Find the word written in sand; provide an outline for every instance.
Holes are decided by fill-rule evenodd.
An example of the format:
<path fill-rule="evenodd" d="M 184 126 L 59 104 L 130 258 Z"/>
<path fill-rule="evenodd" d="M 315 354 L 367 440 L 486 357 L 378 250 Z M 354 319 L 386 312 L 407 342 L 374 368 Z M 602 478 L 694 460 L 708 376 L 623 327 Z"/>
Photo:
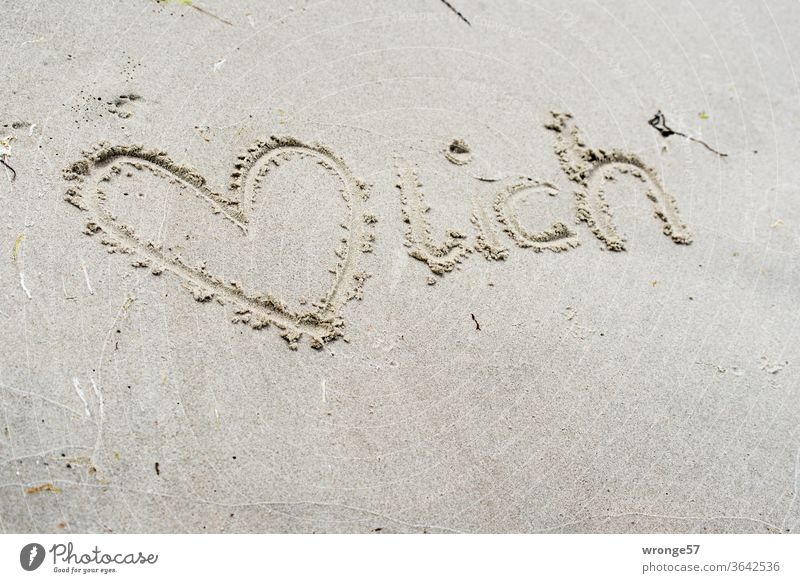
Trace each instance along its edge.
<path fill-rule="evenodd" d="M 373 250 L 375 216 L 364 209 L 369 197 L 366 185 L 355 178 L 343 160 L 323 146 L 306 144 L 293 138 L 274 138 L 256 144 L 238 157 L 227 196 L 211 191 L 202 175 L 174 163 L 165 152 L 147 150 L 140 146 L 111 146 L 101 143 L 64 171 L 64 178 L 73 182 L 64 199 L 89 214 L 84 233 L 98 236 L 109 251 L 136 255 L 134 266 L 150 268 L 154 276 L 169 271 L 182 279 L 197 301 L 217 300 L 235 305 L 235 321 L 244 322 L 256 329 L 274 325 L 293 350 L 304 333 L 311 339 L 311 346 L 318 349 L 345 334 L 341 310 L 350 299 L 361 299 L 363 286 L 368 274 L 359 267 L 359 255 Z M 339 191 L 348 208 L 340 244 L 334 251 L 336 258 L 329 290 L 305 311 L 292 309 L 272 294 L 247 291 L 238 282 L 227 282 L 207 271 L 204 265 L 191 266 L 162 246 L 142 239 L 131 226 L 121 222 L 107 209 L 107 190 L 124 171 L 127 177 L 143 171 L 188 190 L 207 203 L 210 211 L 236 226 L 244 236 L 248 231 L 248 221 L 267 172 L 293 157 L 314 161 L 338 181 Z M 519 219 L 513 205 L 514 199 L 529 192 L 554 197 L 558 191 L 552 184 L 532 178 L 513 180 L 497 192 L 491 210 L 474 198 L 471 221 L 478 233 L 471 245 L 466 234 L 448 229 L 442 242 L 435 241 L 426 215 L 429 210 L 416 169 L 400 156 L 396 162 L 402 217 L 406 225 L 404 243 L 410 256 L 424 263 L 436 277 L 451 272 L 476 252 L 491 261 L 505 260 L 509 253 L 500 230 L 518 247 L 541 251 L 566 252 L 580 245 L 577 234 L 562 220 L 541 231 L 530 231 Z M 577 185 L 577 216 L 610 251 L 625 250 L 625 239 L 617 230 L 604 195 L 605 183 L 627 175 L 647 185 L 646 196 L 653 204 L 655 216 L 663 223 L 663 232 L 676 243 L 689 244 L 692 240 L 678 213 L 676 200 L 666 191 L 656 173 L 636 155 L 616 150 L 587 148 L 569 114 L 555 112 L 545 127 L 556 134 L 555 152 L 567 177 Z M 456 139 L 443 153 L 452 164 L 465 165 L 473 158 L 466 143 Z"/>
<path fill-rule="evenodd" d="M 471 246 L 464 233 L 449 228 L 442 243 L 435 242 L 426 214 L 430 211 L 416 170 L 405 160 L 398 158 L 396 164 L 403 220 L 407 225 L 404 242 L 410 256 L 426 264 L 433 274 L 440 276 L 454 270 L 476 251 L 490 261 L 505 260 L 509 252 L 493 223 L 493 218 L 517 247 L 541 251 L 565 252 L 580 245 L 578 235 L 563 221 L 557 221 L 545 230 L 532 232 L 522 224 L 512 204 L 515 198 L 530 192 L 554 197 L 558 191 L 552 184 L 532 178 L 524 178 L 514 181 L 497 192 L 491 212 L 478 200 L 474 199 L 471 221 L 478 231 L 475 241 Z M 604 195 L 605 183 L 627 176 L 648 185 L 645 195 L 653 204 L 655 216 L 663 222 L 663 233 L 679 244 L 691 244 L 691 238 L 679 215 L 676 201 L 665 189 L 655 171 L 635 155 L 617 150 L 590 149 L 586 146 L 570 114 L 554 113 L 545 127 L 556 133 L 555 153 L 566 176 L 579 186 L 576 192 L 579 220 L 587 223 L 592 232 L 611 251 L 625 250 L 625 239 L 617 230 Z M 446 160 L 460 166 L 470 163 L 471 155 L 469 148 L 462 140 L 454 140 L 443 152 Z"/>

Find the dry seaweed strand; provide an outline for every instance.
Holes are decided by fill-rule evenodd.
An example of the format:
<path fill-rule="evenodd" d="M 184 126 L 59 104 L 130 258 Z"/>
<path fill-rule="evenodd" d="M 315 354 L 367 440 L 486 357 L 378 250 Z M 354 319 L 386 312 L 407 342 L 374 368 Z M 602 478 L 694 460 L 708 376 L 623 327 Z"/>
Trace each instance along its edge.
<path fill-rule="evenodd" d="M 727 157 L 728 155 L 720 152 L 710 146 L 702 140 L 693 137 L 681 132 L 674 130 L 667 125 L 665 116 L 659 109 L 654 117 L 648 120 L 648 124 L 658 131 L 665 139 L 673 135 L 677 135 L 698 143 L 704 146 L 705 148 L 721 157 Z"/>

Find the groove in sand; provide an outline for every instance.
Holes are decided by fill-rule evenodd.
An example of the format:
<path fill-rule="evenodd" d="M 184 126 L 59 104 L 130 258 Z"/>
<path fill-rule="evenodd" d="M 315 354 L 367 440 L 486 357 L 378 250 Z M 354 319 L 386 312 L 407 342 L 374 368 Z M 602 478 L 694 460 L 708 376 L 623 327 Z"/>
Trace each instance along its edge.
<path fill-rule="evenodd" d="M 376 220 L 374 215 L 364 213 L 363 205 L 369 197 L 366 185 L 355 178 L 343 161 L 324 146 L 309 145 L 289 137 L 273 137 L 267 141 L 257 143 L 237 158 L 230 187 L 231 199 L 221 195 L 208 188 L 204 177 L 190 169 L 177 165 L 164 152 L 146 150 L 140 146 L 110 146 L 102 143 L 64 171 L 65 179 L 76 182 L 67 192 L 64 199 L 91 215 L 84 232 L 89 235 L 103 232 L 102 243 L 108 246 L 110 252 L 119 251 L 138 255 L 134 266 L 151 267 L 154 276 L 168 270 L 190 285 L 195 299 L 206 302 L 216 296 L 237 306 L 235 321 L 246 322 L 254 328 L 262 328 L 272 324 L 281 330 L 281 335 L 294 350 L 303 333 L 310 337 L 312 347 L 317 348 L 343 335 L 344 323 L 338 312 L 349 300 L 361 297 L 363 282 L 369 276 L 358 268 L 358 254 L 371 251 L 374 238 L 372 227 Z M 130 172 L 148 171 L 173 183 L 189 189 L 208 202 L 212 212 L 231 222 L 246 235 L 249 212 L 255 203 L 257 193 L 268 170 L 295 156 L 312 159 L 340 181 L 339 191 L 348 207 L 348 220 L 341 225 L 346 234 L 334 252 L 337 258 L 335 266 L 329 270 L 334 280 L 325 296 L 312 305 L 315 309 L 305 312 L 293 312 L 279 299 L 269 294 L 247 294 L 239 284 L 225 282 L 206 271 L 204 267 L 192 267 L 184 263 L 179 256 L 168 257 L 159 246 L 139 238 L 132 228 L 118 221 L 105 207 L 106 194 L 102 188 L 121 173 L 123 165 Z"/>

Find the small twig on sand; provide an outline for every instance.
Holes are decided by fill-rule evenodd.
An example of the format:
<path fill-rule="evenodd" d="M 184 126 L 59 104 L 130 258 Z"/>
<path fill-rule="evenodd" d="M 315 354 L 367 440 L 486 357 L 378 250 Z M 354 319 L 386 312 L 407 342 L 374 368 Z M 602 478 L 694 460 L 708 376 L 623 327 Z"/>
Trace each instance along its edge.
<path fill-rule="evenodd" d="M 471 23 L 452 5 L 446 0 L 442 0 L 440 1 L 444 4 L 453 12 L 463 21 L 468 25 L 471 26 Z"/>
<path fill-rule="evenodd" d="M 2 163 L 6 168 L 12 172 L 12 176 L 10 180 L 13 182 L 16 178 L 17 173 L 16 172 L 13 167 L 10 166 L 7 162 L 5 158 L 5 155 L 1 155 L 3 156 L 0 156 L 0 163 Z"/>
<path fill-rule="evenodd" d="M 472 319 L 476 326 L 476 330 L 478 331 L 482 330 L 481 329 L 480 325 L 474 314 L 470 314 Z"/>
<path fill-rule="evenodd" d="M 218 16 L 194 4 L 190 4 L 190 7 L 196 10 L 221 22 L 230 26 L 233 26 L 233 23 Z"/>
<path fill-rule="evenodd" d="M 720 152 L 709 146 L 706 142 L 688 135 L 682 132 L 676 131 L 671 128 L 666 124 L 666 120 L 664 114 L 660 110 L 647 122 L 662 135 L 662 137 L 666 138 L 672 135 L 677 135 L 698 143 L 702 145 L 710 151 L 722 157 L 727 157 L 727 154 Z"/>

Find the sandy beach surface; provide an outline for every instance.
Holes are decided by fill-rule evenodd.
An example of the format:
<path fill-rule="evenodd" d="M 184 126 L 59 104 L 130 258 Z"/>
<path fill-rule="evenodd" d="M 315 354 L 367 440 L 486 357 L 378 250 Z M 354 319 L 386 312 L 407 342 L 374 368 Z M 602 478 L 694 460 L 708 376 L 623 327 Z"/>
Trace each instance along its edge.
<path fill-rule="evenodd" d="M 0 532 L 674 532 L 783 533 L 800 530 L 800 179 L 800 79 L 798 75 L 800 8 L 796 2 L 510 2 L 176 1 L 131 0 L 126 2 L 3 2 L 0 26 L 0 338 Z"/>

